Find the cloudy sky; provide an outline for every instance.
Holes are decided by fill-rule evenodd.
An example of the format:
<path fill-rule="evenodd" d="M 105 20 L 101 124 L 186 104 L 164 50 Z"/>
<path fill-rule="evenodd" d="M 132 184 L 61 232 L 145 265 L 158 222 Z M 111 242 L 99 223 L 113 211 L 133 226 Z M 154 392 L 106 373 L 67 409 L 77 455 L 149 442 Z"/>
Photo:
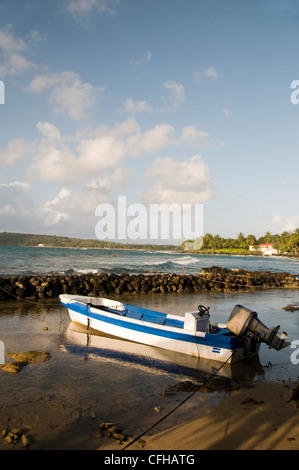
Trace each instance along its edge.
<path fill-rule="evenodd" d="M 0 78 L 5 86 L 5 103 L 0 105 L 0 230 L 94 238 L 97 219 L 95 212 L 99 204 L 116 204 L 119 196 L 126 196 L 128 204 L 204 204 L 204 232 L 235 238 L 239 232 L 261 236 L 267 231 L 278 233 L 299 227 L 298 192 L 299 107 L 296 90 L 299 73 L 299 4 L 297 0 L 51 0 L 0 0 Z"/>

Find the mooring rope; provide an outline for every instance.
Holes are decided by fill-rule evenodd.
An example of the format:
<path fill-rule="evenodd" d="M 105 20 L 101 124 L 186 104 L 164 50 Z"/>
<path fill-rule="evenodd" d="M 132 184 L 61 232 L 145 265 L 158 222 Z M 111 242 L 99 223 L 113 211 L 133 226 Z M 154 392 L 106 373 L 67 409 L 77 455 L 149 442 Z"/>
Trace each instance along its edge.
<path fill-rule="evenodd" d="M 52 303 L 46 303 L 35 301 L 28 300 L 14 294 L 13 294 L 7 290 L 0 286 L 0 289 L 6 293 L 10 295 L 18 300 L 23 301 L 23 302 L 32 304 L 37 305 L 50 305 L 48 306 L 55 305 L 60 305 L 60 302 Z"/>
<path fill-rule="evenodd" d="M 131 446 L 134 443 L 140 439 L 172 414 L 185 403 L 204 387 L 211 379 L 217 375 L 220 371 L 229 361 L 232 357 L 235 352 L 234 350 L 227 360 L 221 364 L 219 368 L 214 371 L 199 387 L 198 389 L 191 393 L 183 400 L 176 406 L 165 415 L 143 432 L 125 446 L 120 450 L 124 450 Z M 0 289 L 15 298 L 24 302 L 36 305 L 60 305 L 60 303 L 49 303 L 37 302 L 31 301 L 15 295 L 0 286 Z M 206 278 L 212 282 L 224 282 L 222 281 L 218 281 Z M 240 284 L 235 284 L 238 285 Z"/>
<path fill-rule="evenodd" d="M 167 418 L 185 403 L 191 398 L 214 377 L 218 374 L 223 367 L 229 362 L 232 357 L 234 353 L 234 350 L 232 353 L 226 361 L 217 369 L 200 385 L 198 389 L 194 391 L 183 400 L 176 406 L 165 415 L 143 432 L 140 434 L 130 442 L 124 446 L 121 450 L 125 450 L 131 446 L 134 443 L 140 439 Z"/>

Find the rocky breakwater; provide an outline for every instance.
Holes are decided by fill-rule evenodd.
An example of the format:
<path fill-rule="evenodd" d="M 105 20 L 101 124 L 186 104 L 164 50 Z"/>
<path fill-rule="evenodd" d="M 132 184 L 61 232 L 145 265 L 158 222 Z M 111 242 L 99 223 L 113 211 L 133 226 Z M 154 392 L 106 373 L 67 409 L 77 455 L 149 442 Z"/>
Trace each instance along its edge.
<path fill-rule="evenodd" d="M 170 293 L 197 293 L 211 291 L 225 292 L 237 290 L 245 290 L 257 288 L 299 288 L 299 281 L 296 276 L 288 273 L 258 272 L 239 270 L 231 270 L 224 268 L 212 267 L 210 268 L 203 268 L 199 274 L 193 275 L 163 274 L 140 274 L 136 275 L 122 274 L 91 274 L 56 276 L 16 276 L 4 278 L 0 278 L 0 300 L 15 300 L 16 298 L 32 300 L 55 298 L 60 294 L 64 293 L 77 295 L 100 296 L 155 293 L 159 294 Z"/>

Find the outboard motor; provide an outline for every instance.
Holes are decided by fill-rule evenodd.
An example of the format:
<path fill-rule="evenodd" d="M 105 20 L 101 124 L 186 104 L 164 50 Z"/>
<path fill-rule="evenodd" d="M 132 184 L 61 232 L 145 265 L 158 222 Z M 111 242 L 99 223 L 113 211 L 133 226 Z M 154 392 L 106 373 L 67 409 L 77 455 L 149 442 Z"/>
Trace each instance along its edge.
<path fill-rule="evenodd" d="M 248 335 L 252 334 L 257 337 L 259 342 L 264 342 L 270 347 L 279 350 L 290 345 L 284 341 L 288 338 L 287 333 L 277 334 L 280 326 L 270 328 L 269 330 L 258 318 L 257 313 L 240 305 L 236 305 L 232 311 L 227 324 L 227 328 L 239 337 L 245 337 Z"/>

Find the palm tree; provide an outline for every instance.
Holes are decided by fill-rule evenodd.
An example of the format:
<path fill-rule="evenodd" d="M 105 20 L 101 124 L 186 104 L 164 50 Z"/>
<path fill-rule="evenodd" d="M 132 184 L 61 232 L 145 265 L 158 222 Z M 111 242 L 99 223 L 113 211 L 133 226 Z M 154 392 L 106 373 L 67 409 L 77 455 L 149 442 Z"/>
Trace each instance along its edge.
<path fill-rule="evenodd" d="M 244 234 L 240 232 L 237 238 L 238 246 L 241 248 L 245 248 L 246 240 Z"/>
<path fill-rule="evenodd" d="M 267 231 L 264 237 L 264 241 L 267 245 L 268 244 L 272 242 L 272 234 L 268 231 Z"/>
<path fill-rule="evenodd" d="M 246 238 L 246 242 L 247 246 L 256 246 L 257 242 L 256 237 L 252 234 L 248 234 Z"/>
<path fill-rule="evenodd" d="M 290 237 L 290 245 L 293 252 L 296 253 L 299 251 L 299 230 L 298 228 L 294 230 Z"/>
<path fill-rule="evenodd" d="M 209 233 L 208 233 L 204 235 L 203 240 L 203 248 L 207 248 L 205 249 L 211 248 L 211 246 L 213 239 L 213 235 L 212 235 Z"/>

